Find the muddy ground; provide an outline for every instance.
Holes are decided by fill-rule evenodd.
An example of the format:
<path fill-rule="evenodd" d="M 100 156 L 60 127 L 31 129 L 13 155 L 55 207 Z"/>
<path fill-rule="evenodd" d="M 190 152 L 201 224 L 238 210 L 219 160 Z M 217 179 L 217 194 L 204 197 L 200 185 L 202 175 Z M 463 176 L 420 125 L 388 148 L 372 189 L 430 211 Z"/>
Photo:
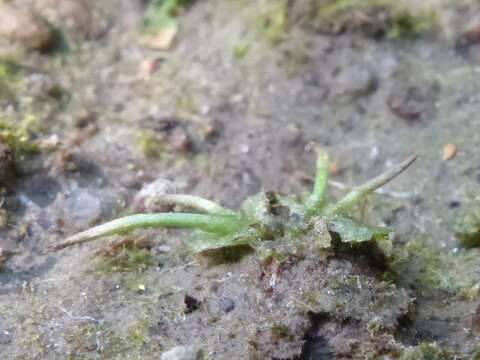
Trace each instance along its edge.
<path fill-rule="evenodd" d="M 358 8 L 331 8 L 349 1 L 200 0 L 177 9 L 178 33 L 168 50 L 151 50 L 142 40 L 146 2 L 139 0 L 17 0 L 3 3 L 15 8 L 11 16 L 25 19 L 26 10 L 33 19 L 18 27 L 28 33 L 0 30 L 0 83 L 2 146 L 0 150 L 1 213 L 0 252 L 0 358 L 7 359 L 475 359 L 480 358 L 480 270 L 479 249 L 462 247 L 454 231 L 464 215 L 480 207 L 480 57 L 479 4 L 475 1 L 399 1 L 409 16 L 391 9 L 392 2 L 374 1 Z M 241 248 L 228 261 L 192 255 L 185 250 L 186 232 L 142 230 L 123 238 L 117 237 L 48 254 L 47 247 L 80 230 L 127 213 L 150 210 L 136 194 L 155 179 L 167 179 L 176 190 L 202 196 L 235 208 L 247 197 L 265 189 L 289 194 L 306 191 L 312 187 L 315 145 L 325 147 L 333 158 L 331 196 L 338 197 L 344 189 L 367 179 L 416 152 L 420 157 L 412 168 L 369 200 L 362 212 L 367 222 L 394 228 L 394 256 L 385 264 L 374 263 L 365 252 L 312 253 L 283 263 L 261 263 L 253 253 Z M 35 24 L 33 38 L 26 24 Z"/>

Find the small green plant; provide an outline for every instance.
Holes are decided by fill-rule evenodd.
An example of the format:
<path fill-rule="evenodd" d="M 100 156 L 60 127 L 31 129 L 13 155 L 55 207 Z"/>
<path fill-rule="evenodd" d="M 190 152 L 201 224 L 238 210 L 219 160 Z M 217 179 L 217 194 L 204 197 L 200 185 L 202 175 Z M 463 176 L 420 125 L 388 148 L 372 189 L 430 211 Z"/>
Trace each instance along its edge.
<path fill-rule="evenodd" d="M 145 32 L 153 32 L 177 25 L 177 17 L 180 10 L 193 2 L 193 0 L 151 0 L 149 3 L 145 12 L 143 24 Z"/>
<path fill-rule="evenodd" d="M 248 246 L 254 249 L 262 260 L 271 257 L 279 258 L 294 254 L 303 246 L 302 239 L 311 238 L 316 248 L 328 248 L 332 246 L 332 233 L 337 234 L 342 243 L 353 245 L 372 241 L 388 256 L 391 249 L 389 237 L 389 229 L 364 225 L 347 215 L 367 196 L 403 172 L 417 157 L 412 156 L 391 169 L 362 185 L 355 187 L 337 202 L 327 204 L 325 196 L 329 167 L 329 159 L 325 152 L 319 150 L 316 165 L 316 174 L 313 191 L 306 196 L 281 196 L 273 192 L 262 192 L 246 200 L 238 211 L 228 209 L 214 202 L 196 196 L 180 194 L 160 196 L 157 202 L 179 205 L 196 210 L 200 213 L 156 213 L 131 215 L 108 222 L 75 235 L 58 244 L 52 246 L 51 250 L 58 250 L 73 245 L 116 234 L 124 234 L 135 229 L 146 228 L 179 228 L 195 230 L 188 243 L 193 253 L 241 246 Z"/>

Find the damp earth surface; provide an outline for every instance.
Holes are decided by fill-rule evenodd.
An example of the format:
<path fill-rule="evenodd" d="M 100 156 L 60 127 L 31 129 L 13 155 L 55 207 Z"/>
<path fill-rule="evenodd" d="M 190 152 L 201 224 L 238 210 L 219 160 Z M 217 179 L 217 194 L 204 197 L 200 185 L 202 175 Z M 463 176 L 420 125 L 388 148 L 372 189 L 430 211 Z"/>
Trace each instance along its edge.
<path fill-rule="evenodd" d="M 2 359 L 395 359 L 480 359 L 480 211 L 480 22 L 480 4 L 472 0 L 387 1 L 307 0 L 302 1 L 142 0 L 16 0 L 0 2 L 0 355 Z M 130 213 L 183 210 L 150 201 L 153 192 L 196 194 L 235 209 L 247 198 L 261 191 L 290 194 L 309 192 L 314 182 L 314 151 L 319 146 L 330 154 L 329 200 L 338 199 L 353 186 L 373 177 L 415 153 L 419 159 L 403 174 L 368 198 L 352 215 L 366 223 L 392 228 L 392 246 L 387 257 L 369 243 L 355 248 L 341 244 L 334 231 L 330 234 L 338 246 L 321 251 L 314 247 L 318 233 L 302 234 L 303 251 L 283 257 L 261 258 L 250 248 L 241 246 L 199 255 L 188 252 L 188 233 L 174 230 L 141 230 L 49 253 L 48 247 L 90 227 Z"/>

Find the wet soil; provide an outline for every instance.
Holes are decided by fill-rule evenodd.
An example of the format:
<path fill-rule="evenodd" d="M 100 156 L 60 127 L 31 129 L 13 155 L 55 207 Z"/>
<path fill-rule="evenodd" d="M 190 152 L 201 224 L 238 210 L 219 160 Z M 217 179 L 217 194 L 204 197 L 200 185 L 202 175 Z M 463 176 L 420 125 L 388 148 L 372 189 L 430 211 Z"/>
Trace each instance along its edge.
<path fill-rule="evenodd" d="M 21 119 L 32 113 L 42 125 L 29 135 L 41 145 L 35 153 L 0 147 L 1 202 L 0 263 L 0 356 L 5 359 L 156 359 L 175 346 L 196 345 L 200 359 L 332 359 L 421 358 L 421 345 L 439 359 L 480 357 L 480 265 L 478 249 L 462 249 L 455 236 L 454 226 L 463 213 L 480 202 L 480 90 L 476 37 L 464 31 L 471 29 L 480 9 L 474 1 L 428 1 L 438 11 L 438 27 L 431 33 L 412 39 L 379 38 L 360 31 L 328 32 L 309 26 L 300 5 L 292 8 L 297 14 L 273 44 L 256 25 L 262 2 L 207 0 L 194 2 L 180 16 L 180 30 L 170 50 L 161 52 L 147 49 L 139 41 L 145 5 L 141 0 L 59 1 L 13 1 L 20 6 L 35 8 L 57 29 L 66 48 L 47 51 L 8 49 L 8 59 L 19 65 L 19 79 L 13 93 L 2 94 L 2 117 Z M 183 246 L 187 235 L 178 231 L 139 231 L 128 238 L 143 243 L 137 267 L 118 265 L 105 250 L 118 237 L 47 254 L 47 246 L 88 227 L 123 214 L 145 210 L 134 198 L 144 186 L 160 178 L 169 180 L 178 191 L 203 196 L 235 208 L 247 197 L 266 189 L 288 194 L 306 191 L 312 186 L 315 144 L 326 148 L 334 161 L 331 192 L 332 198 L 414 153 L 420 154 L 414 167 L 369 199 L 362 216 L 370 223 L 395 228 L 395 256 L 387 268 L 378 268 L 362 254 L 313 254 L 281 264 L 262 264 L 249 250 L 228 262 L 188 254 Z M 454 144 L 458 152 L 450 160 L 441 159 L 446 144 Z"/>

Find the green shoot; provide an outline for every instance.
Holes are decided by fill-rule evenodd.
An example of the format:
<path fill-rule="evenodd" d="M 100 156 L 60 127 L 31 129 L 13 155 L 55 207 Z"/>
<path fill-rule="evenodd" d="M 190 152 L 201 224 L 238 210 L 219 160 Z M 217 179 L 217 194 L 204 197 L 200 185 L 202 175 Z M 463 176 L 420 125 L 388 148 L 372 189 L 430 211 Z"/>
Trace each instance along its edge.
<path fill-rule="evenodd" d="M 139 214 L 123 217 L 92 228 L 77 234 L 67 239 L 63 242 L 52 246 L 51 250 L 55 251 L 75 244 L 79 244 L 99 238 L 107 236 L 129 232 L 136 229 L 147 228 L 172 228 L 197 229 L 218 234 L 226 234 L 234 231 L 239 228 L 242 224 L 239 218 L 231 215 L 212 215 L 181 213 L 159 213 L 155 214 Z"/>
<path fill-rule="evenodd" d="M 416 160 L 417 156 L 413 155 L 391 169 L 385 172 L 373 179 L 353 189 L 340 200 L 336 203 L 325 208 L 322 213 L 327 216 L 347 212 L 357 205 L 369 195 L 398 176 L 412 164 Z"/>
<path fill-rule="evenodd" d="M 305 210 L 309 213 L 315 212 L 323 207 L 325 199 L 325 193 L 327 184 L 329 168 L 329 158 L 327 153 L 321 150 L 317 150 L 317 154 L 316 173 L 314 187 L 312 194 L 309 196 L 305 202 Z"/>

